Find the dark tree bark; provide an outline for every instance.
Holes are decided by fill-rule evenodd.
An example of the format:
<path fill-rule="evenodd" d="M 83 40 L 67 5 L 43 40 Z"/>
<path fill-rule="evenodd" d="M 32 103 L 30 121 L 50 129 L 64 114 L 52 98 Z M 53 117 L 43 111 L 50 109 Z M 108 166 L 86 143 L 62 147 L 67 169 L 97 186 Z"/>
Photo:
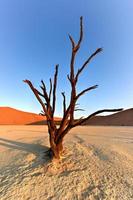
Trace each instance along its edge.
<path fill-rule="evenodd" d="M 45 84 L 42 79 L 41 84 L 41 88 L 42 92 L 39 91 L 35 88 L 30 80 L 24 80 L 24 82 L 28 84 L 37 99 L 41 105 L 43 110 L 41 114 L 46 116 L 48 129 L 50 146 L 50 150 L 52 157 L 57 158 L 55 159 L 60 159 L 63 149 L 63 141 L 64 137 L 72 128 L 83 124 L 83 123 L 91 118 L 96 115 L 105 112 L 117 112 L 122 110 L 121 108 L 119 109 L 107 109 L 99 110 L 84 118 L 81 118 L 77 120 L 74 119 L 74 112 L 78 110 L 82 110 L 76 108 L 78 99 L 83 95 L 88 92 L 98 87 L 98 85 L 95 85 L 87 88 L 83 90 L 79 93 L 78 94 L 76 90 L 79 77 L 92 59 L 98 54 L 102 51 L 102 48 L 99 48 L 87 58 L 81 67 L 75 72 L 74 64 L 75 62 L 76 55 L 80 48 L 82 42 L 83 36 L 83 28 L 82 17 L 80 17 L 80 34 L 78 42 L 76 44 L 75 42 L 71 35 L 69 35 L 69 37 L 71 44 L 72 48 L 71 49 L 70 72 L 67 76 L 71 86 L 71 92 L 70 101 L 68 107 L 66 104 L 66 97 L 64 92 L 62 92 L 63 100 L 63 116 L 61 121 L 59 127 L 57 127 L 54 120 L 54 116 L 56 105 L 56 91 L 57 87 L 58 71 L 58 65 L 56 65 L 55 70 L 54 78 L 53 83 L 51 79 L 50 80 L 50 88 L 49 92 L 47 92 Z"/>

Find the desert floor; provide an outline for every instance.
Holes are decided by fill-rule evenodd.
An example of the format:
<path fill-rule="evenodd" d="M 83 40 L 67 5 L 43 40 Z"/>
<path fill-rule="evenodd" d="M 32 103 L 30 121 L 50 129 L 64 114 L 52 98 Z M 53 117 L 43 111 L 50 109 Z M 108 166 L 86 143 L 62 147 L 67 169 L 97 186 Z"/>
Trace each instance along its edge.
<path fill-rule="evenodd" d="M 52 164 L 47 157 L 45 152 L 48 148 L 48 139 L 47 128 L 44 126 L 0 126 L 0 199 L 3 200 L 77 200 L 129 200 L 133 199 L 133 127 L 79 127 L 74 129 L 68 134 L 64 143 L 65 149 L 65 157 L 63 157 L 60 164 Z"/>

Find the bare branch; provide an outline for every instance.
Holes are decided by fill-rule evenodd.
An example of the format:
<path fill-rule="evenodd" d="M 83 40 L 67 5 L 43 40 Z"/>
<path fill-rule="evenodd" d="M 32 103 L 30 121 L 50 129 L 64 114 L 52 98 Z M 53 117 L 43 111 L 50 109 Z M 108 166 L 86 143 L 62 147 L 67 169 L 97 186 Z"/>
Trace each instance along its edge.
<path fill-rule="evenodd" d="M 45 84 L 44 84 L 43 80 L 41 80 L 42 86 L 39 87 L 42 89 L 43 93 L 43 95 L 47 103 L 48 103 L 48 97 Z"/>
<path fill-rule="evenodd" d="M 45 105 L 39 96 L 38 92 L 37 91 L 34 87 L 32 83 L 30 82 L 32 81 L 26 80 L 23 81 L 28 84 L 31 89 L 39 102 L 41 105 L 48 119 L 52 119 L 51 118 L 48 112 L 47 111 L 46 107 L 45 106 Z"/>
<path fill-rule="evenodd" d="M 71 81 L 69 75 L 67 73 L 67 77 L 71 84 Z"/>
<path fill-rule="evenodd" d="M 46 88 L 45 84 L 43 80 L 41 80 L 42 85 L 46 92 Z"/>
<path fill-rule="evenodd" d="M 75 55 L 77 55 L 73 52 L 72 52 L 70 66 L 70 79 L 71 85 L 73 83 L 74 79 L 74 67 Z"/>
<path fill-rule="evenodd" d="M 87 117 L 80 120 L 74 124 L 73 123 L 73 127 L 81 125 L 88 120 L 93 117 L 101 113 L 106 112 L 118 112 L 123 110 L 123 108 L 119 108 L 121 109 L 107 109 L 99 110 L 93 113 Z"/>
<path fill-rule="evenodd" d="M 52 88 L 52 81 L 50 77 L 49 82 L 50 80 L 50 85 L 49 98 L 49 103 L 51 100 Z"/>
<path fill-rule="evenodd" d="M 63 115 L 65 115 L 66 109 L 66 99 L 65 92 L 60 93 L 62 94 L 63 98 Z"/>
<path fill-rule="evenodd" d="M 77 108 L 73 111 L 86 111 L 83 109 L 79 109 Z"/>
<path fill-rule="evenodd" d="M 81 15 L 80 20 L 80 37 L 77 45 L 76 52 L 80 47 L 80 45 L 82 41 L 83 37 L 83 25 L 82 20 L 83 22 L 83 17 Z"/>
<path fill-rule="evenodd" d="M 79 104 L 76 104 L 75 102 L 75 107 L 74 111 L 85 111 L 85 110 L 78 107 Z"/>
<path fill-rule="evenodd" d="M 75 45 L 75 43 L 71 35 L 70 34 L 68 35 L 72 45 L 72 49 L 74 49 Z"/>
<path fill-rule="evenodd" d="M 45 104 L 47 108 L 47 112 L 48 111 L 50 116 L 52 116 L 52 109 L 50 103 L 48 94 L 46 89 L 45 82 L 44 84 L 43 80 L 41 80 L 42 86 L 40 86 L 43 91 L 44 97 L 46 101 L 46 104 Z"/>
<path fill-rule="evenodd" d="M 70 115 L 70 119 L 69 124 L 71 125 L 73 123 L 74 119 L 74 114 L 76 99 L 76 86 L 75 81 L 74 66 L 75 58 L 76 54 L 80 47 L 81 42 L 83 37 L 83 32 L 82 17 L 80 17 L 80 35 L 77 45 L 75 45 L 73 38 L 69 35 L 70 40 L 72 44 L 72 51 L 70 65 L 70 75 L 67 76 L 67 77 L 71 84 L 71 97 L 69 106 L 67 110 L 67 114 L 64 115 L 63 122 L 61 124 L 61 129 L 63 125 L 62 125 L 65 120 L 66 122 L 66 120 Z"/>
<path fill-rule="evenodd" d="M 80 74 L 91 60 L 93 57 L 94 57 L 103 50 L 102 48 L 98 48 L 90 57 L 86 60 L 80 69 L 79 68 L 75 78 L 75 81 L 76 83 Z"/>
<path fill-rule="evenodd" d="M 69 107 L 70 109 L 69 108 L 69 113 L 70 119 L 69 124 L 72 124 L 74 119 L 74 114 L 76 99 L 76 85 L 75 78 L 74 67 L 75 57 L 77 52 L 80 47 L 80 42 L 81 44 L 83 34 L 82 31 L 83 33 L 82 28 L 82 16 L 80 19 L 80 37 L 78 43 L 75 47 L 76 48 L 72 49 L 71 59 L 70 66 L 70 76 L 68 76 L 68 78 L 71 84 L 71 98 Z"/>
<path fill-rule="evenodd" d="M 75 44 L 74 40 L 70 34 L 69 37 L 69 38 L 71 42 L 73 51 L 74 52 L 76 53 L 80 47 L 81 41 L 82 43 L 83 33 L 83 25 L 82 20 L 83 22 L 83 18 L 81 15 L 80 20 L 80 35 L 77 45 Z"/>
<path fill-rule="evenodd" d="M 89 91 L 97 88 L 98 86 L 99 85 L 95 85 L 93 86 L 92 86 L 86 89 L 79 93 L 76 97 L 77 99 L 85 93 Z"/>
<path fill-rule="evenodd" d="M 41 110 L 41 114 L 40 112 L 39 115 L 44 116 L 46 116 L 44 112 Z"/>
<path fill-rule="evenodd" d="M 34 88 L 37 93 L 42 97 L 45 98 L 43 94 L 35 88 Z"/>
<path fill-rule="evenodd" d="M 75 45 L 75 43 L 72 37 L 69 35 L 69 38 L 72 44 L 72 52 L 71 59 L 70 70 L 71 68 L 70 73 L 70 79 L 72 84 L 72 80 L 74 83 L 74 66 L 75 56 L 80 47 L 81 41 L 82 43 L 83 33 L 83 26 L 82 22 L 83 18 L 81 15 L 80 20 L 80 35 L 77 45 Z"/>
<path fill-rule="evenodd" d="M 56 95 L 56 91 L 57 83 L 58 69 L 59 65 L 56 65 L 55 70 L 54 79 L 53 92 L 53 106 L 52 104 L 53 112 L 53 116 L 55 111 Z"/>

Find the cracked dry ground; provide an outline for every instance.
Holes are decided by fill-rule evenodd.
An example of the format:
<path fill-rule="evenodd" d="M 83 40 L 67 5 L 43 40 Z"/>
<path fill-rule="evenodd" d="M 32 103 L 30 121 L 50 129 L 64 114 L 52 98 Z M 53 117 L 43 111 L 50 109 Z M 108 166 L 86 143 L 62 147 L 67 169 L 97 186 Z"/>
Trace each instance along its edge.
<path fill-rule="evenodd" d="M 48 143 L 47 128 L 42 126 L 2 126 L 0 130 L 0 199 L 3 200 L 56 200 L 129 200 L 133 199 L 133 127 L 82 127 L 76 128 L 70 132 L 66 139 L 64 146 L 65 146 L 65 155 L 60 164 L 51 164 L 46 156 L 44 152 L 47 150 Z"/>

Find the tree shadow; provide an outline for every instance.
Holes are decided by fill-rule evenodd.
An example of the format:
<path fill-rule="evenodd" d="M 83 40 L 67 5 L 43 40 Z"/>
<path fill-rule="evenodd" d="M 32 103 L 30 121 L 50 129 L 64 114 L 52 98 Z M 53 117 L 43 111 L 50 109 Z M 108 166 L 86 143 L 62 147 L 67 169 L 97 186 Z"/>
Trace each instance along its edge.
<path fill-rule="evenodd" d="M 30 144 L 32 143 L 28 143 L 11 140 L 3 138 L 0 138 L 0 145 L 9 148 L 9 150 L 19 150 L 20 152 L 16 154 L 9 152 L 9 157 L 11 158 L 6 160 L 7 151 L 4 157 L 5 163 L 4 167 L 0 166 L 0 170 L 1 178 L 0 187 L 3 188 L 3 191 L 8 191 L 12 185 L 17 183 L 18 185 L 28 179 L 29 181 L 34 177 L 41 176 L 47 172 L 48 163 L 50 162 L 50 157 L 48 157 L 47 150 L 48 152 L 49 148 L 40 144 L 43 141 L 39 140 L 35 142 L 37 143 Z"/>
<path fill-rule="evenodd" d="M 29 154 L 34 154 L 35 156 L 34 163 L 34 165 L 36 161 L 37 162 L 36 164 L 44 163 L 48 162 L 49 158 L 48 159 L 48 155 L 47 153 L 49 149 L 49 147 L 41 145 L 40 142 L 41 142 L 39 139 L 38 143 L 27 143 L 11 140 L 3 138 L 0 138 L 0 145 L 15 150 L 19 150 L 25 152 L 27 152 Z"/>

